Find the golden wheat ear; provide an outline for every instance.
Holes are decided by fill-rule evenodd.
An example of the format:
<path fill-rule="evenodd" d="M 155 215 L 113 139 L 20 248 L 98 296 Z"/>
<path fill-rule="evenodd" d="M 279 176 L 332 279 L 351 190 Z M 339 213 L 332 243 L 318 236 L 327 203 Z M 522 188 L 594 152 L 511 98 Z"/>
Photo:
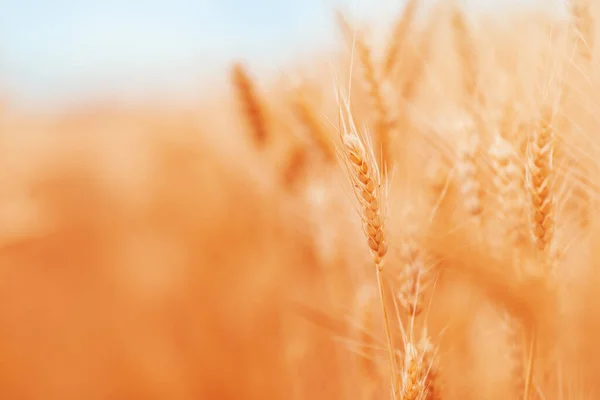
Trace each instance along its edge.
<path fill-rule="evenodd" d="M 231 79 L 238 98 L 239 104 L 253 141 L 258 148 L 264 148 L 269 138 L 269 133 L 266 110 L 263 102 L 260 98 L 253 82 L 245 67 L 240 63 L 234 63 L 231 69 Z"/>
<path fill-rule="evenodd" d="M 314 143 L 323 155 L 325 159 L 328 163 L 333 163 L 336 158 L 335 144 L 329 130 L 328 130 L 319 117 L 318 112 L 310 102 L 306 87 L 300 80 L 293 84 L 291 97 L 290 101 L 293 112 L 300 123 L 310 135 Z"/>
<path fill-rule="evenodd" d="M 427 332 L 423 332 L 421 339 L 416 344 L 409 342 L 405 343 L 403 366 L 401 379 L 400 400 L 436 400 L 441 398 L 438 376 L 438 368 L 437 359 L 434 348 L 429 339 Z"/>
<path fill-rule="evenodd" d="M 388 249 L 385 231 L 383 208 L 384 197 L 382 192 L 381 177 L 374 158 L 372 149 L 367 149 L 357 130 L 353 120 L 348 102 L 340 98 L 339 112 L 340 116 L 342 141 L 340 152 L 350 180 L 356 200 L 359 206 L 359 212 L 367 238 L 367 242 L 373 257 L 383 318 L 388 346 L 388 351 L 391 375 L 391 388 L 395 400 L 397 392 L 397 374 L 395 350 L 393 342 L 393 338 L 386 298 L 382 273 Z"/>

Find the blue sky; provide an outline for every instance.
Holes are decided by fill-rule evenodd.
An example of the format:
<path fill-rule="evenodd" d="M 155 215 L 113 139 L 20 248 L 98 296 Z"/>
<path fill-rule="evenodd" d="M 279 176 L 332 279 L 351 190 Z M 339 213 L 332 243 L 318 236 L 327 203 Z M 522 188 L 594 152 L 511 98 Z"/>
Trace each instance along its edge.
<path fill-rule="evenodd" d="M 331 39 L 329 5 L 323 0 L 106 0 L 3 0 L 0 15 L 0 85 L 22 101 L 33 102 L 61 101 L 107 91 L 138 92 L 156 85 L 172 88 L 188 87 L 195 77 L 215 70 L 234 57 L 248 58 L 264 64 L 281 62 L 298 51 Z"/>
<path fill-rule="evenodd" d="M 0 89 L 6 89 L 17 102 L 33 104 L 57 103 L 103 93 L 142 93 L 162 88 L 182 92 L 189 91 L 200 77 L 217 71 L 234 57 L 248 59 L 259 66 L 274 66 L 302 53 L 332 43 L 334 32 L 331 16 L 332 5 L 340 4 L 355 8 L 357 0 L 0 0 L 2 4 L 0 14 Z M 403 0 L 361 0 L 361 14 L 388 10 L 398 10 Z M 478 0 L 487 3 L 502 0 Z"/>

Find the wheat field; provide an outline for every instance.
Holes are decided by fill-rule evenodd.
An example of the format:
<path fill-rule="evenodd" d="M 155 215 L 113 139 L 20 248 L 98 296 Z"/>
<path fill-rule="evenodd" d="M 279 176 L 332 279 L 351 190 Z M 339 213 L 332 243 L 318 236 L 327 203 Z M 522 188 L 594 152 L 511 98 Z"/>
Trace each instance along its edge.
<path fill-rule="evenodd" d="M 231 60 L 227 86 L 208 87 L 198 104 L 171 107 L 165 100 L 125 106 L 107 101 L 45 114 L 0 109 L 0 398 L 9 400 L 46 399 L 259 399 L 312 400 L 591 399 L 600 398 L 600 272 L 598 200 L 600 193 L 600 116 L 600 67 L 596 49 L 600 4 L 591 0 L 572 0 L 561 9 L 550 5 L 497 14 L 473 13 L 455 1 L 438 1 L 426 8 L 420 0 L 408 0 L 391 25 L 382 25 L 345 10 L 331 10 L 331 20 L 339 29 L 338 48 L 283 67 L 284 73 L 259 77 L 248 60 Z"/>

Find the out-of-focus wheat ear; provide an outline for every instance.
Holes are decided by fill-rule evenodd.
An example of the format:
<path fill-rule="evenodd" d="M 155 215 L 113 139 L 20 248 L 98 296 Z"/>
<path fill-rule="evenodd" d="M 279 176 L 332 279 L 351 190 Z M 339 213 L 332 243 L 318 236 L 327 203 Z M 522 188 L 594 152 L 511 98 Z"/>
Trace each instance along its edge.
<path fill-rule="evenodd" d="M 555 133 L 552 124 L 552 117 L 551 110 L 544 109 L 537 127 L 531 136 L 528 145 L 526 164 L 526 180 L 530 203 L 531 216 L 530 220 L 532 237 L 538 253 L 539 273 L 550 279 L 553 275 L 556 262 L 553 250 L 555 227 L 555 199 L 556 195 L 554 185 L 555 175 L 553 155 L 555 143 Z M 555 370 L 557 354 L 552 340 L 545 340 L 546 344 L 539 350 L 543 383 L 547 384 L 552 381 L 551 374 Z M 526 377 L 525 394 L 530 392 L 538 344 L 537 327 L 533 325 L 530 340 L 530 353 L 528 357 L 528 371 Z"/>
<path fill-rule="evenodd" d="M 359 208 L 368 244 L 374 260 L 380 300 L 387 341 L 391 375 L 392 393 L 396 399 L 397 383 L 397 371 L 395 359 L 395 353 L 389 315 L 387 308 L 382 272 L 388 248 L 385 235 L 381 185 L 381 177 L 373 156 L 373 152 L 367 150 L 359 135 L 351 115 L 349 104 L 345 102 L 340 105 L 340 120 L 342 124 L 342 147 L 341 151 Z"/>
<path fill-rule="evenodd" d="M 476 219 L 480 224 L 483 210 L 483 193 L 480 178 L 481 174 L 477 160 L 480 153 L 480 138 L 475 134 L 469 134 L 464 141 L 460 142 L 458 152 L 459 156 L 456 167 L 459 189 L 462 196 L 463 205 L 467 214 Z"/>
<path fill-rule="evenodd" d="M 432 272 L 427 266 L 427 260 L 424 254 L 417 238 L 417 218 L 413 212 L 413 208 L 408 208 L 403 216 L 403 223 L 404 229 L 403 236 L 400 241 L 400 257 L 401 267 L 399 275 L 399 284 L 396 292 L 399 303 L 409 317 L 414 318 L 418 316 L 423 311 L 424 295 L 425 291 L 432 281 Z"/>
<path fill-rule="evenodd" d="M 525 343 L 523 333 L 523 328 L 518 319 L 513 317 L 507 310 L 502 310 L 501 316 L 506 336 L 508 354 L 507 355 L 510 366 L 510 375 L 509 373 L 510 384 L 514 398 L 519 398 L 523 396 L 525 389 L 525 383 L 527 370 L 526 365 Z"/>
<path fill-rule="evenodd" d="M 498 219 L 503 222 L 503 231 L 501 237 L 506 239 L 509 247 L 515 250 L 515 268 L 519 268 L 517 253 L 519 249 L 524 241 L 527 227 L 524 223 L 526 216 L 526 200 L 524 187 L 525 183 L 524 171 L 518 162 L 518 154 L 507 140 L 497 134 L 489 150 L 489 159 L 493 172 L 493 182 L 497 197 L 497 207 Z"/>
<path fill-rule="evenodd" d="M 370 107 L 370 111 L 374 125 L 376 155 L 380 156 L 379 163 L 384 175 L 391 169 L 392 159 L 391 142 L 396 133 L 397 125 L 397 117 L 393 110 L 395 109 L 393 102 L 394 93 L 392 87 L 388 82 L 383 80 L 381 73 L 374 62 L 371 49 L 367 44 L 361 31 L 355 37 L 355 48 L 361 72 L 361 78 L 363 86 L 369 99 Z"/>
<path fill-rule="evenodd" d="M 479 72 L 480 68 L 474 39 L 470 30 L 463 11 L 458 4 L 454 4 L 452 14 L 452 20 L 451 22 L 454 34 L 454 40 L 457 52 L 461 75 L 464 99 L 464 103 L 468 108 L 473 108 L 477 115 L 479 107 L 483 106 L 484 101 L 483 94 L 479 87 Z"/>
<path fill-rule="evenodd" d="M 426 73 L 426 67 L 431 57 L 434 40 L 435 30 L 438 26 L 436 19 L 430 21 L 421 35 L 420 39 L 417 44 L 418 46 L 418 52 L 412 61 L 409 62 L 407 68 L 403 69 L 403 82 L 400 89 L 400 98 L 407 102 L 413 100 L 416 95 Z M 401 126 L 405 125 L 399 124 Z"/>
<path fill-rule="evenodd" d="M 553 156 L 555 141 L 555 133 L 551 123 L 551 117 L 549 112 L 545 112 L 542 117 L 537 128 L 533 133 L 529 142 L 526 164 L 527 182 L 531 213 L 530 225 L 534 243 L 538 250 L 541 264 L 545 273 L 549 273 L 553 267 L 551 258 L 551 249 L 553 244 L 555 228 L 555 191 L 554 184 L 555 174 L 553 162 Z"/>
<path fill-rule="evenodd" d="M 391 38 L 388 44 L 384 61 L 384 74 L 387 78 L 393 75 L 394 70 L 398 63 L 399 56 L 401 55 L 405 45 L 418 9 L 419 0 L 408 0 L 404 8 L 402 13 L 394 25 Z"/>
<path fill-rule="evenodd" d="M 309 154 L 305 145 L 299 142 L 293 144 L 293 146 L 289 152 L 284 166 L 282 172 L 282 180 L 283 184 L 287 189 L 291 190 L 296 187 L 298 183 L 301 179 L 308 163 L 308 158 Z"/>
<path fill-rule="evenodd" d="M 308 100 L 305 87 L 300 84 L 296 84 L 292 95 L 291 102 L 293 110 L 297 118 L 310 134 L 314 142 L 318 147 L 328 163 L 334 162 L 336 158 L 335 145 L 331 136 L 326 128 L 318 116 L 313 106 Z"/>
<path fill-rule="evenodd" d="M 583 60 L 588 63 L 592 61 L 594 42 L 594 22 L 590 10 L 590 0 L 569 0 L 571 18 L 572 17 L 575 30 L 575 42 L 578 53 Z"/>
<path fill-rule="evenodd" d="M 231 70 L 231 76 L 232 82 L 235 88 L 238 99 L 249 129 L 252 135 L 252 139 L 259 148 L 264 148 L 269 138 L 269 132 L 266 111 L 263 103 L 258 94 L 251 78 L 243 65 L 239 63 L 235 63 Z"/>
<path fill-rule="evenodd" d="M 489 157 L 493 173 L 493 181 L 497 196 L 498 220 L 504 223 L 500 237 L 507 240 L 506 247 L 513 250 L 513 269 L 518 275 L 522 276 L 521 260 L 522 244 L 525 238 L 526 226 L 523 222 L 526 218 L 526 202 L 524 186 L 525 182 L 524 170 L 518 162 L 518 153 L 505 138 L 512 136 L 513 122 L 510 118 L 514 114 L 511 110 L 507 110 L 501 127 L 504 131 L 504 138 L 500 133 L 496 136 L 489 150 Z M 524 348 L 523 331 L 518 319 L 514 318 L 507 310 L 503 310 L 501 317 L 506 333 L 508 352 L 507 356 L 510 364 L 510 373 L 509 377 L 513 395 L 516 398 L 522 397 L 525 391 L 526 373 L 526 362 Z"/>

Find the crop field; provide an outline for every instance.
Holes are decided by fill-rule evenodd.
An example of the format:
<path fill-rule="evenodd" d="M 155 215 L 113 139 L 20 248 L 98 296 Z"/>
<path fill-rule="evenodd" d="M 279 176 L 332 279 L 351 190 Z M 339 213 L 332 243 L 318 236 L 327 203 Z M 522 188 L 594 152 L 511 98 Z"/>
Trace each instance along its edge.
<path fill-rule="evenodd" d="M 106 99 L 44 113 L 14 108 L 7 96 L 0 113 L 0 400 L 226 399 L 343 400 L 493 400 L 518 399 L 579 400 L 600 398 L 600 229 L 600 67 L 597 48 L 600 3 L 588 0 L 494 13 L 474 12 L 456 1 L 407 0 L 389 25 L 332 6 L 331 21 L 339 31 L 336 49 L 319 49 L 268 75 L 254 68 L 252 60 L 234 59 L 219 77 L 228 84 L 203 87 L 201 100 L 176 104 L 160 97 L 126 104 Z"/>

